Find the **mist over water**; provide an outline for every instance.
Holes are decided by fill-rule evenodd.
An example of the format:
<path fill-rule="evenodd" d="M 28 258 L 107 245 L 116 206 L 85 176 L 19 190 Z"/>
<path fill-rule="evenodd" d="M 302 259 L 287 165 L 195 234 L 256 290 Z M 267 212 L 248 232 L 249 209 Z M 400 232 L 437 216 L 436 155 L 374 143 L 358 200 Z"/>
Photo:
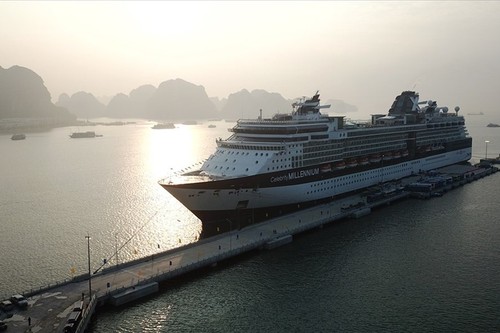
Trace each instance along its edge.
<path fill-rule="evenodd" d="M 497 221 L 500 211 L 495 199 L 500 182 L 498 173 L 428 201 L 408 200 L 379 210 L 361 219 L 337 224 L 296 237 L 293 243 L 274 251 L 256 253 L 226 267 L 194 279 L 130 307 L 107 311 L 97 316 L 91 327 L 93 332 L 182 331 L 419 331 L 494 331 L 500 329 L 498 320 L 499 296 L 500 227 Z M 201 222 L 157 184 L 160 178 L 208 157 L 215 147 L 215 138 L 228 136 L 227 128 L 232 123 L 216 122 L 217 128 L 208 128 L 208 123 L 192 126 L 179 125 L 175 130 L 152 130 L 150 122 L 138 121 L 135 125 L 82 128 L 61 128 L 46 132 L 29 134 L 25 141 L 13 142 L 8 135 L 0 135 L 0 150 L 2 154 L 0 204 L 2 227 L 2 239 L 0 263 L 0 295 L 5 296 L 73 276 L 70 268 L 75 267 L 75 274 L 85 273 L 87 260 L 85 235 L 91 234 L 92 268 L 100 267 L 103 258 L 109 258 L 112 266 L 116 249 L 123 246 L 118 255 L 119 261 L 129 260 L 195 241 L 201 230 Z M 489 122 L 499 122 L 484 116 L 466 116 L 466 123 L 473 140 L 473 156 L 476 162 L 485 155 L 488 140 L 488 157 L 499 156 L 500 128 L 486 128 Z M 92 139 L 69 139 L 71 131 L 94 130 L 103 137 Z"/>

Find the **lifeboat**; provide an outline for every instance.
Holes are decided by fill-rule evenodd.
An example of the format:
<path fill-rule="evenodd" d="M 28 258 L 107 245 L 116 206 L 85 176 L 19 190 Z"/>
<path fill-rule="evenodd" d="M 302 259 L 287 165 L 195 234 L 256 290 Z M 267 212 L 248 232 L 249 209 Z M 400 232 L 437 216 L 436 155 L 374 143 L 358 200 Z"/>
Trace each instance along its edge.
<path fill-rule="evenodd" d="M 379 154 L 374 154 L 369 157 L 369 162 L 372 163 L 379 163 L 381 160 L 381 155 Z"/>
<path fill-rule="evenodd" d="M 441 144 L 435 144 L 437 145 L 433 145 L 431 148 L 431 150 L 435 151 L 438 150 L 444 149 L 444 146 Z"/>
<path fill-rule="evenodd" d="M 408 157 L 409 155 L 409 153 L 407 149 L 406 149 L 402 151 L 402 157 Z"/>
<path fill-rule="evenodd" d="M 382 157 L 383 160 L 386 161 L 393 159 L 393 155 L 392 152 L 387 152 L 383 154 Z"/>
<path fill-rule="evenodd" d="M 358 164 L 357 160 L 354 158 L 350 158 L 352 159 L 348 159 L 346 165 L 348 167 L 356 167 Z"/>
<path fill-rule="evenodd" d="M 396 159 L 402 158 L 401 157 L 401 152 L 399 151 L 395 151 L 393 154 L 393 158 Z"/>
<path fill-rule="evenodd" d="M 320 168 L 320 170 L 322 173 L 329 172 L 332 170 L 331 167 L 331 165 L 329 164 L 324 164 L 326 165 L 322 165 Z"/>
<path fill-rule="evenodd" d="M 367 157 L 363 157 L 362 159 L 361 157 L 359 164 L 362 165 L 368 165 L 370 162 L 368 158 Z"/>
<path fill-rule="evenodd" d="M 341 161 L 334 164 L 334 166 L 335 168 L 341 170 L 339 169 L 344 169 L 346 166 L 345 162 L 343 161 Z"/>

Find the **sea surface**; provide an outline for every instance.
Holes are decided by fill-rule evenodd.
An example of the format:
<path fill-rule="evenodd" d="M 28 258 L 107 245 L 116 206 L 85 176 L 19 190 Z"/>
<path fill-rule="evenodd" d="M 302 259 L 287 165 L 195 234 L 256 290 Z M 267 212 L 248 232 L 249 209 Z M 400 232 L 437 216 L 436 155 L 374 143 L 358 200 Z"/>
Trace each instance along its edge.
<path fill-rule="evenodd" d="M 272 251 L 256 252 L 205 273 L 197 274 L 151 298 L 120 309 L 107 309 L 95 317 L 90 327 L 91 332 L 377 332 L 499 332 L 500 328 L 500 208 L 498 197 L 500 172 L 430 200 L 407 200 L 379 209 L 360 219 L 338 223 L 297 236 L 291 244 Z M 158 185 L 158 180 L 208 157 L 215 148 L 215 138 L 230 136 L 226 129 L 235 123 L 215 121 L 189 125 L 176 124 L 176 129 L 152 130 L 150 121 L 136 120 L 135 124 L 116 126 L 66 127 L 40 133 L 28 133 L 25 141 L 10 141 L 10 135 L 0 135 L 0 298 L 83 274 L 87 268 L 87 235 L 91 236 L 91 266 L 97 269 L 105 258 L 108 266 L 196 241 L 201 231 L 201 222 Z M 473 140 L 473 163 L 481 158 L 497 156 L 500 152 L 500 128 L 486 128 L 489 122 L 499 123 L 500 119 L 466 115 L 466 123 Z M 103 137 L 89 139 L 69 139 L 69 133 L 92 130 Z"/>

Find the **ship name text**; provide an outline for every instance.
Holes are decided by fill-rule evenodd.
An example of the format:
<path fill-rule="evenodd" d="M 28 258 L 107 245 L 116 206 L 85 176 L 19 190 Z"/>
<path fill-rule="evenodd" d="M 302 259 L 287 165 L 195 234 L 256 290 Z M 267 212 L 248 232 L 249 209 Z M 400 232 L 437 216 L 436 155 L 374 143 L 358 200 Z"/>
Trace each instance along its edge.
<path fill-rule="evenodd" d="M 315 169 L 310 169 L 298 171 L 294 171 L 279 176 L 273 177 L 270 178 L 271 183 L 281 182 L 286 181 L 303 178 L 304 177 L 312 176 L 316 175 L 320 173 L 320 169 L 318 168 L 313 168 Z"/>

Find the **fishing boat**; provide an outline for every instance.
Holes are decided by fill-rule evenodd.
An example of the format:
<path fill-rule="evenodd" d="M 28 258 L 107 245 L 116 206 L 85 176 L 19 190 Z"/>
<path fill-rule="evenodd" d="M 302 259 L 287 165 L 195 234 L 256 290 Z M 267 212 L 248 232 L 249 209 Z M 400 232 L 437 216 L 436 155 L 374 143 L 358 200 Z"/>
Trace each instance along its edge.
<path fill-rule="evenodd" d="M 26 135 L 24 134 L 15 134 L 11 136 L 11 140 L 24 140 L 26 139 Z"/>
<path fill-rule="evenodd" d="M 99 136 L 93 131 L 88 131 L 84 132 L 73 132 L 70 136 L 70 138 L 94 138 L 97 136 Z"/>

